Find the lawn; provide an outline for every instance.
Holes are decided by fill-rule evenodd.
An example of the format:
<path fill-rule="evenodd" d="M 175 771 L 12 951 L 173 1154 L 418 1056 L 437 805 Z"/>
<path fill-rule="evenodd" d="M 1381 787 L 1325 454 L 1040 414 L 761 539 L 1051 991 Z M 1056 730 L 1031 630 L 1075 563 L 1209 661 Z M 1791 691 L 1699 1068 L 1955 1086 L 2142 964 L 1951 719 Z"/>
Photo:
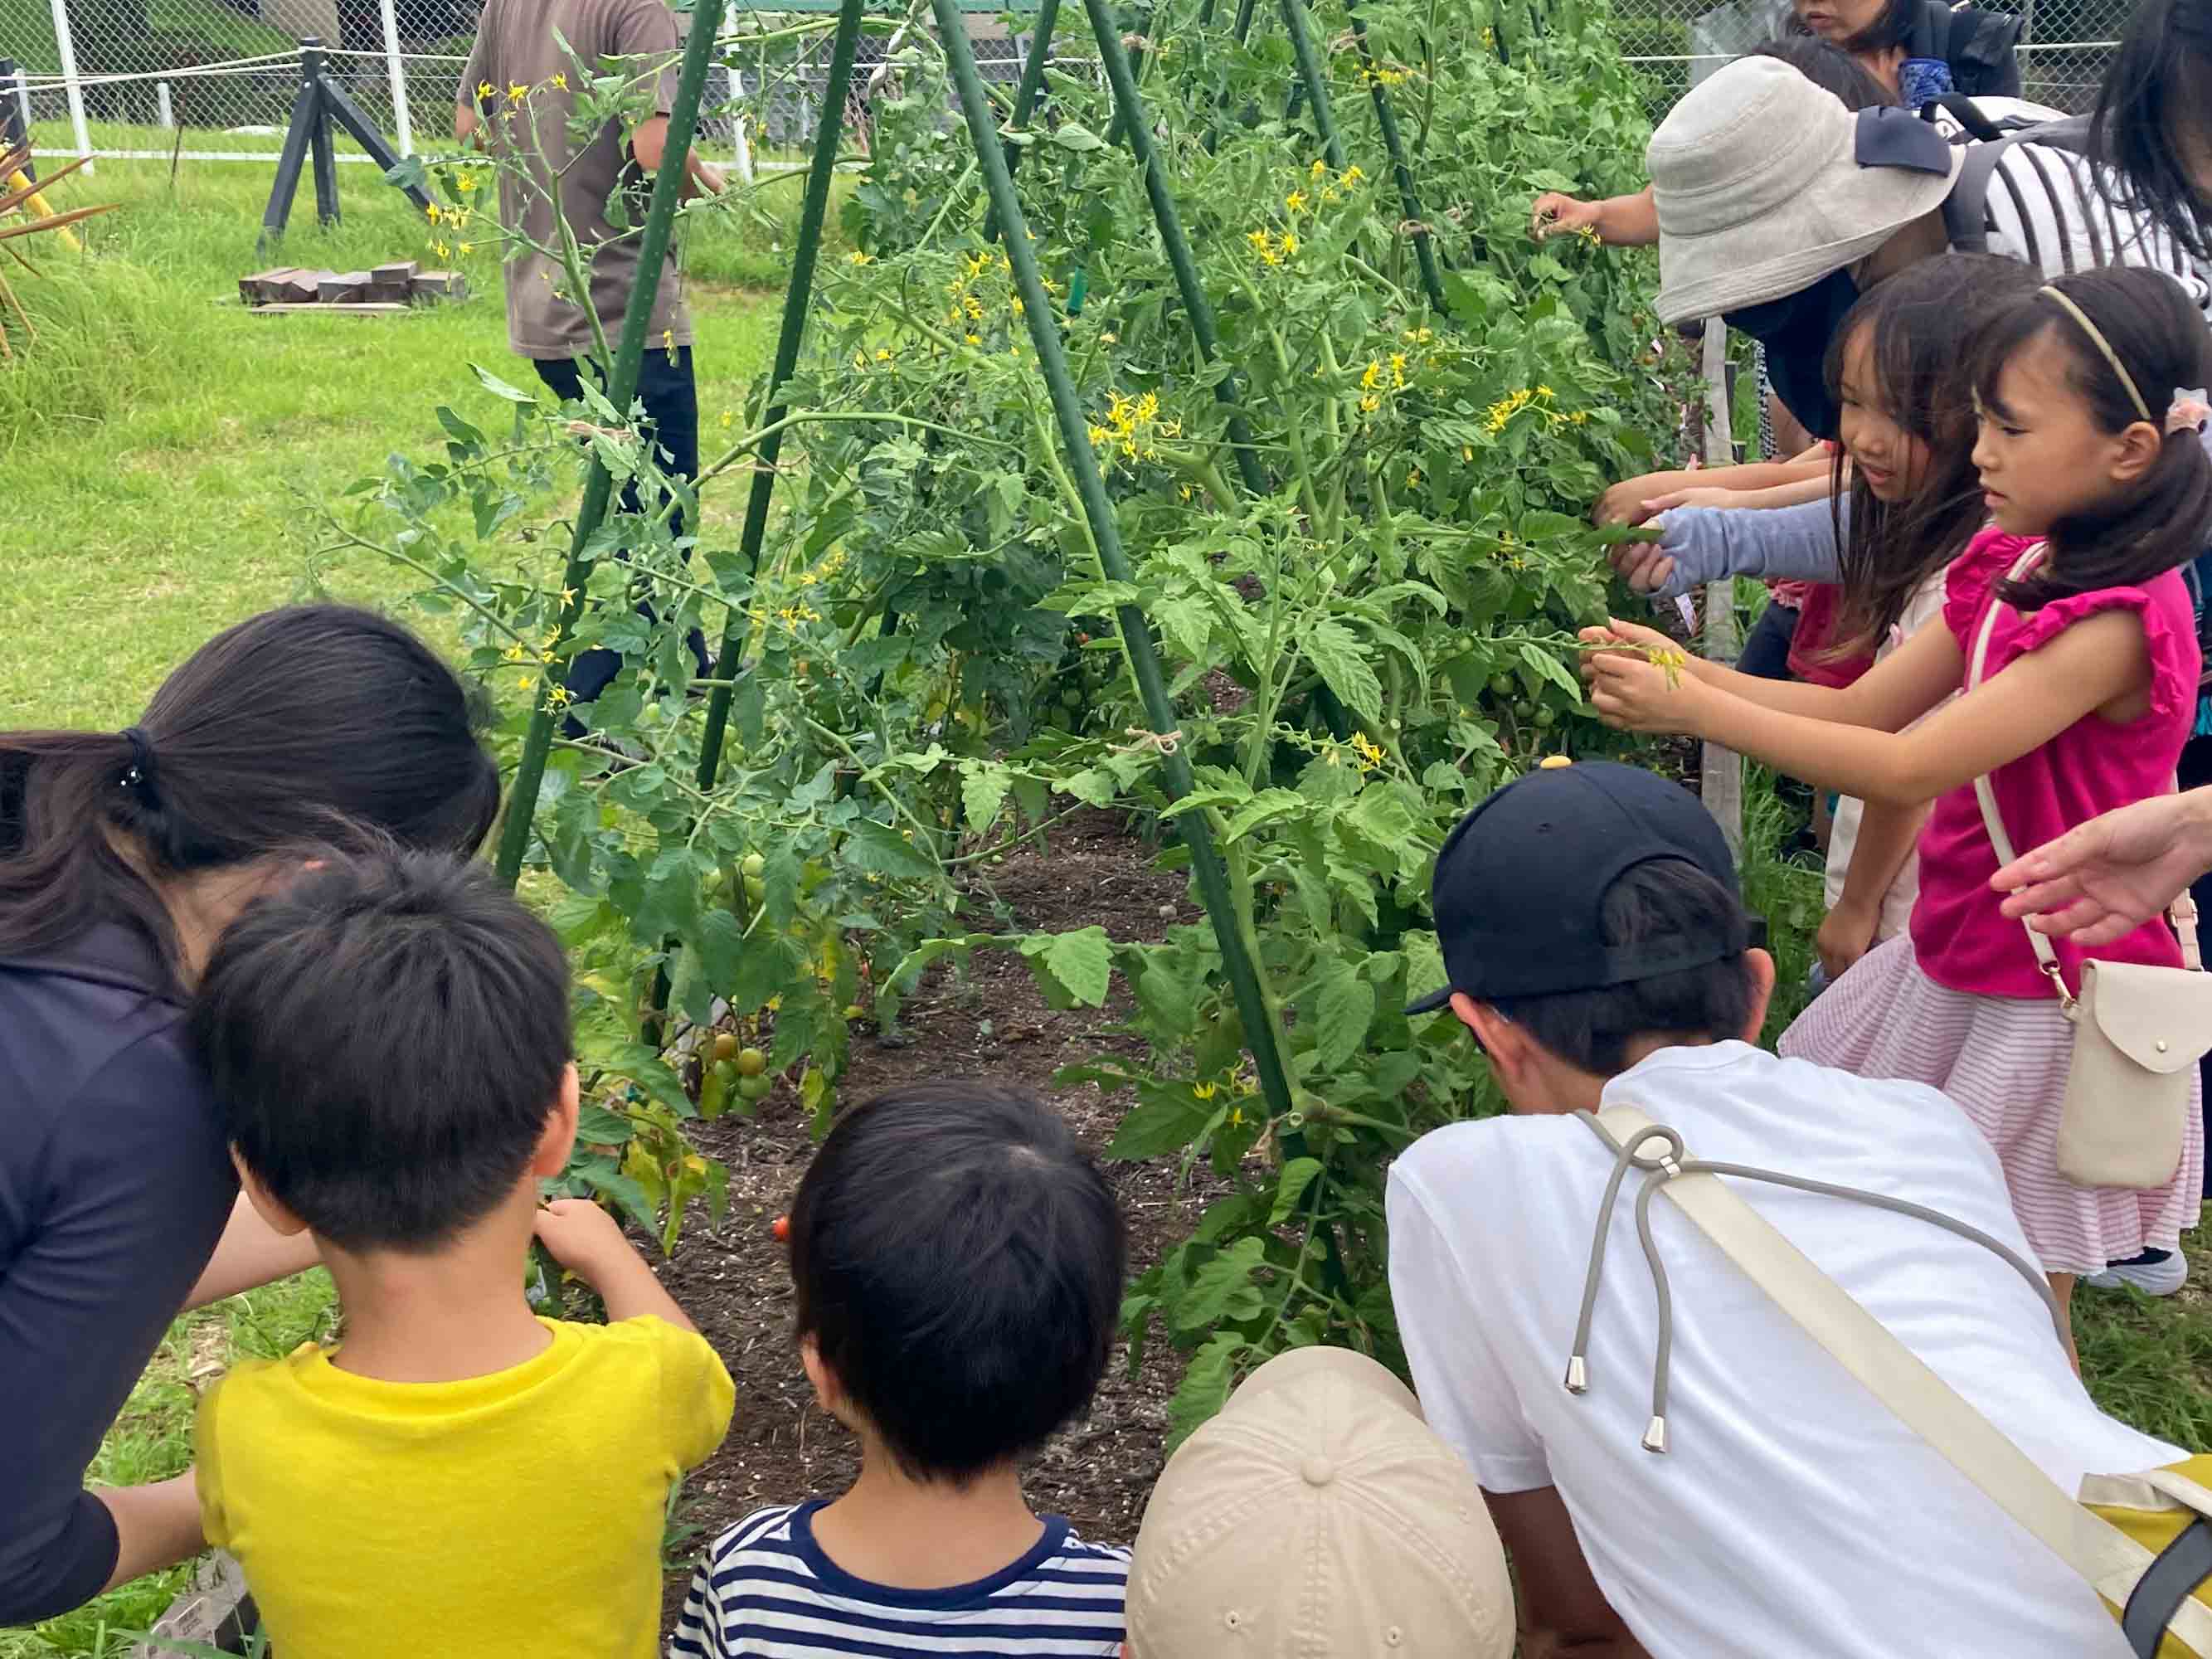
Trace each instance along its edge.
<path fill-rule="evenodd" d="M 63 185 L 58 206 L 117 200 L 125 210 L 85 227 L 89 252 L 82 259 L 47 250 L 39 275 L 9 278 L 33 309 L 42 338 L 37 347 L 0 374 L 0 604 L 14 626 L 0 655 L 0 715 L 10 726 L 119 726 L 135 715 L 161 677 L 218 628 L 310 590 L 316 511 L 392 453 L 435 453 L 442 441 L 434 410 L 448 402 L 465 413 L 498 419 L 498 404 L 475 380 L 472 362 L 521 382 L 528 374 L 507 356 L 497 268 L 483 254 L 462 260 L 477 295 L 466 305 L 395 318 L 252 317 L 238 306 L 234 280 L 271 261 L 254 251 L 270 174 L 259 166 L 104 163 L 95 179 Z M 2189 1291 L 2165 1302 L 2084 1291 L 2075 1304 L 2085 1370 L 2108 1407 L 2147 1430 L 2193 1446 L 2212 1445 L 2212 1255 L 2197 1251 L 2197 1275 Z M 193 1386 L 240 1355 L 275 1355 L 328 1330 L 328 1284 L 319 1276 L 236 1300 L 178 1323 L 109 1438 L 95 1478 L 128 1482 L 159 1477 L 186 1465 Z M 690 239 L 703 416 L 741 407 L 767 360 L 795 185 L 765 185 L 765 217 L 715 222 Z M 347 268 L 425 253 L 422 223 L 366 167 L 343 168 L 343 228 L 327 234 L 313 225 L 311 198 L 283 251 L 283 260 Z M 35 1632 L 0 1633 L 0 1659 L 119 1652 L 115 1632 L 138 1629 L 159 1615 L 176 1576 L 126 1590 Z M 1778 858 L 1769 819 L 1746 875 L 1753 898 L 1778 915 L 1786 967 L 1802 972 L 1806 896 L 1817 884 Z M 313 562 L 313 580 L 349 599 L 394 603 L 409 590 L 408 574 L 353 556 Z M 727 523 L 735 492 L 717 492 L 707 516 Z M 1774 811 L 1771 791 L 1753 791 L 1757 811 Z"/>

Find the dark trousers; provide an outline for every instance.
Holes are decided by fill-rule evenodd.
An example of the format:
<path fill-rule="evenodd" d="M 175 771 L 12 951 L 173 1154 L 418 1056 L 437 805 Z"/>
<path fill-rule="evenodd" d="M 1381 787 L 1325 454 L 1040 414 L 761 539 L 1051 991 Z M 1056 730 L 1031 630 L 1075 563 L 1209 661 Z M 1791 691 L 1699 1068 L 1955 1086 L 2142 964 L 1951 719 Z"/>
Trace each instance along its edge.
<path fill-rule="evenodd" d="M 1799 617 L 1798 609 L 1770 600 L 1744 639 L 1735 666 L 1742 673 L 1764 679 L 1785 680 L 1791 678 L 1787 661 Z"/>
<path fill-rule="evenodd" d="M 647 349 L 641 363 L 637 394 L 645 413 L 648 438 L 663 453 L 663 470 L 688 481 L 696 479 L 699 471 L 699 422 L 692 349 L 684 345 L 672 353 L 661 349 Z M 617 652 L 600 647 L 581 653 L 572 660 L 565 684 L 574 702 L 586 703 L 596 699 L 622 669 L 622 658 Z M 533 363 L 540 380 L 566 402 L 582 399 L 581 365 L 576 359 L 538 360 Z M 703 633 L 695 628 L 686 639 L 702 677 L 712 672 Z M 634 479 L 623 484 L 619 502 L 623 511 L 641 515 L 645 511 Z M 672 533 L 680 538 L 686 528 L 679 508 L 672 520 Z M 640 604 L 639 612 L 651 621 L 654 614 L 649 604 Z M 598 363 L 588 362 L 595 380 L 602 379 Z M 571 721 L 571 737 L 582 730 Z M 628 552 L 617 550 L 617 558 L 627 559 Z"/>

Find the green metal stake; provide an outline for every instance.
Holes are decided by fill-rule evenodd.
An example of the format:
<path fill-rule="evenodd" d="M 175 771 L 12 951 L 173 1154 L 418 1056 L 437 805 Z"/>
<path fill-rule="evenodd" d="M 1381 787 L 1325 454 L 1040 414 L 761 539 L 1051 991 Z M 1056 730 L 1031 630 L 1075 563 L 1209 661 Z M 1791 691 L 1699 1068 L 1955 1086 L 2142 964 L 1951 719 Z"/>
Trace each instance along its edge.
<path fill-rule="evenodd" d="M 740 537 L 739 555 L 747 571 L 757 569 L 767 524 L 787 409 L 777 399 L 795 371 L 811 302 L 811 289 L 862 20 L 865 0 L 842 0 L 820 119 L 817 127 L 775 358 L 767 392 L 763 427 L 769 428 L 755 458 L 755 471 Z M 714 787 L 726 731 L 733 690 L 748 633 L 743 611 L 733 607 L 725 628 L 714 671 L 718 684 L 709 699 L 696 784 L 702 792 Z"/>
<path fill-rule="evenodd" d="M 1151 204 L 1200 353 L 1209 364 L 1221 356 L 1218 324 L 1205 291 L 1142 106 L 1130 58 L 1115 29 L 1107 0 L 1084 0 L 1130 149 L 1139 165 Z M 1250 427 L 1241 404 L 1234 370 L 1215 384 L 1215 396 L 1228 410 L 1227 429 L 1238 472 L 1245 488 L 1256 496 L 1266 497 L 1270 488 L 1255 448 Z"/>
<path fill-rule="evenodd" d="M 1352 28 L 1359 59 L 1366 76 L 1382 138 L 1393 167 L 1405 218 L 1410 227 L 1425 290 L 1434 310 L 1441 316 L 1447 313 L 1437 257 L 1425 222 L 1398 124 L 1387 90 L 1377 74 L 1364 23 L 1356 10 L 1349 10 Z"/>
<path fill-rule="evenodd" d="M 1322 65 L 1311 38 L 1303 0 L 1280 0 L 1280 9 L 1291 40 L 1300 74 L 1308 97 L 1312 100 L 1315 125 L 1323 144 L 1323 154 L 1332 169 L 1342 173 L 1347 163 L 1332 112 Z"/>
<path fill-rule="evenodd" d="M 1103 573 L 1112 581 L 1133 580 L 1071 374 L 956 0 L 932 0 L 950 69 L 988 192 L 1006 231 L 1003 241 L 1060 433 Z M 1276 1026 L 1203 812 L 1192 811 L 1177 818 L 1203 902 L 1214 928 L 1263 1093 L 1272 1115 L 1286 1115 L 1293 1107 Z M 1116 607 L 1119 626 L 1152 729 L 1164 738 L 1179 730 L 1149 623 L 1140 607 L 1127 605 Z M 1194 780 L 1189 761 L 1163 744 L 1160 761 L 1168 793 L 1178 800 L 1190 793 Z"/>
<path fill-rule="evenodd" d="M 638 275 L 629 298 L 606 394 L 614 409 L 627 413 L 635 398 L 661 270 L 688 172 L 687 162 L 723 10 L 723 0 L 697 0 L 670 115 L 663 163 L 658 173 L 639 244 Z M 542 685 L 509 793 L 495 867 L 498 877 L 511 890 L 519 879 L 553 737 L 556 713 L 550 684 Z M 603 523 L 612 492 L 612 477 L 596 459 L 586 478 L 562 587 L 574 593 L 562 611 L 553 650 L 558 657 L 581 613 L 592 561 L 584 551 Z"/>
<path fill-rule="evenodd" d="M 1041 94 L 1060 0 L 1041 0 L 1030 49 L 1025 59 L 1008 126 L 1012 131 L 1026 128 Z M 1003 145 L 1010 174 L 1018 167 L 1022 147 L 1009 143 Z M 995 240 L 999 230 L 995 208 L 987 216 L 983 232 L 986 240 Z"/>

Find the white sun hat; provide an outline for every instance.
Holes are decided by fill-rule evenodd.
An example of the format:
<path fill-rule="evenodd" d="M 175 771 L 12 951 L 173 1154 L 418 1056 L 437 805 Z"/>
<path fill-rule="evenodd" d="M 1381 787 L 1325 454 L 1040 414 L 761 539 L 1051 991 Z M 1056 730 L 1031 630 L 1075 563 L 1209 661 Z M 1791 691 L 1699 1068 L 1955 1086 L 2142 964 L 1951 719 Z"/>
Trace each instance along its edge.
<path fill-rule="evenodd" d="M 1672 325 L 1784 299 L 1870 253 L 1905 225 L 1942 207 L 1965 153 L 1944 142 L 1936 128 L 1899 108 L 1850 112 L 1838 99 L 1778 59 L 1754 56 L 1723 66 L 1680 100 L 1651 137 L 1646 157 L 1659 222 L 1661 289 L 1656 307 L 1661 321 Z"/>

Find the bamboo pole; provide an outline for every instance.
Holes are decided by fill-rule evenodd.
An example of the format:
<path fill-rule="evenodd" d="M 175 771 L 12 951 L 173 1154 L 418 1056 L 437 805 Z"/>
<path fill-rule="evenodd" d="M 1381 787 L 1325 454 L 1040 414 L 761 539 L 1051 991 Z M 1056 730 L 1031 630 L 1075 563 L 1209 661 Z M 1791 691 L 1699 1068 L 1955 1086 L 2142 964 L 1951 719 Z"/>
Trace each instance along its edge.
<path fill-rule="evenodd" d="M 1005 228 L 1004 245 L 1061 440 L 1104 576 L 1125 583 L 1133 579 L 1052 311 L 1029 241 L 1025 224 L 956 0 L 932 0 L 951 75 L 990 198 Z M 1204 811 L 1190 811 L 1176 818 L 1177 828 L 1189 851 L 1194 876 L 1212 925 L 1269 1112 L 1279 1117 L 1293 1109 L 1278 1028 Z M 1121 637 L 1158 749 L 1163 781 L 1171 799 L 1181 799 L 1193 789 L 1192 767 L 1176 745 L 1177 722 L 1148 621 L 1140 607 L 1127 604 L 1115 608 Z"/>
<path fill-rule="evenodd" d="M 1314 122 L 1322 143 L 1324 156 L 1332 169 L 1341 173 L 1346 166 L 1346 155 L 1332 111 L 1323 70 L 1310 33 L 1304 0 L 1280 0 L 1280 10 L 1291 40 L 1301 80 L 1307 97 L 1312 101 Z"/>
<path fill-rule="evenodd" d="M 1408 234 L 1413 240 L 1425 294 L 1438 316 L 1448 314 L 1431 235 L 1423 217 L 1422 209 L 1395 111 L 1376 67 L 1364 23 L 1356 9 L 1347 8 L 1359 61 L 1366 76 L 1382 137 L 1392 165 Z"/>
<path fill-rule="evenodd" d="M 1718 318 L 1705 321 L 1702 363 L 1707 404 L 1704 436 L 1706 464 L 1724 466 L 1734 460 L 1733 434 L 1727 389 L 1726 327 Z M 1742 763 L 1736 752 L 1708 741 L 1701 750 L 1701 798 L 1719 826 L 1733 855 L 1741 854 Z M 1735 619 L 1733 580 L 1725 579 L 1707 585 L 1705 593 L 1703 651 L 1708 659 L 1732 662 L 1739 651 Z"/>
<path fill-rule="evenodd" d="M 687 175 L 687 163 L 723 9 L 723 0 L 697 0 L 669 118 L 665 152 L 641 236 L 637 277 L 628 301 L 619 345 L 608 378 L 608 399 L 618 411 L 627 412 L 635 398 L 662 267 Z M 499 879 L 511 889 L 519 879 L 556 720 L 550 675 L 541 685 L 507 801 L 495 866 Z M 562 611 L 553 649 L 559 659 L 582 611 L 593 558 L 585 553 L 605 518 L 613 482 L 604 464 L 594 459 L 586 479 L 562 586 L 573 593 Z"/>
<path fill-rule="evenodd" d="M 1129 148 L 1140 170 L 1153 213 L 1200 356 L 1210 364 L 1221 356 L 1218 323 L 1206 293 L 1135 84 L 1133 64 L 1115 31 L 1108 0 L 1084 0 Z M 1228 410 L 1227 429 L 1237 471 L 1243 485 L 1255 496 L 1265 497 L 1270 490 L 1241 401 L 1237 378 L 1233 369 L 1214 385 L 1215 398 Z"/>
<path fill-rule="evenodd" d="M 842 0 L 803 204 L 800 225 L 762 426 L 769 429 L 755 458 L 753 479 L 739 543 L 739 556 L 747 571 L 757 568 L 785 429 L 781 424 L 787 411 L 778 398 L 795 371 L 811 297 L 811 289 L 863 15 L 864 0 Z M 714 674 L 718 682 L 709 701 L 696 777 L 702 791 L 714 787 L 725 738 L 733 690 L 748 634 L 744 613 L 733 606 L 725 628 Z"/>

